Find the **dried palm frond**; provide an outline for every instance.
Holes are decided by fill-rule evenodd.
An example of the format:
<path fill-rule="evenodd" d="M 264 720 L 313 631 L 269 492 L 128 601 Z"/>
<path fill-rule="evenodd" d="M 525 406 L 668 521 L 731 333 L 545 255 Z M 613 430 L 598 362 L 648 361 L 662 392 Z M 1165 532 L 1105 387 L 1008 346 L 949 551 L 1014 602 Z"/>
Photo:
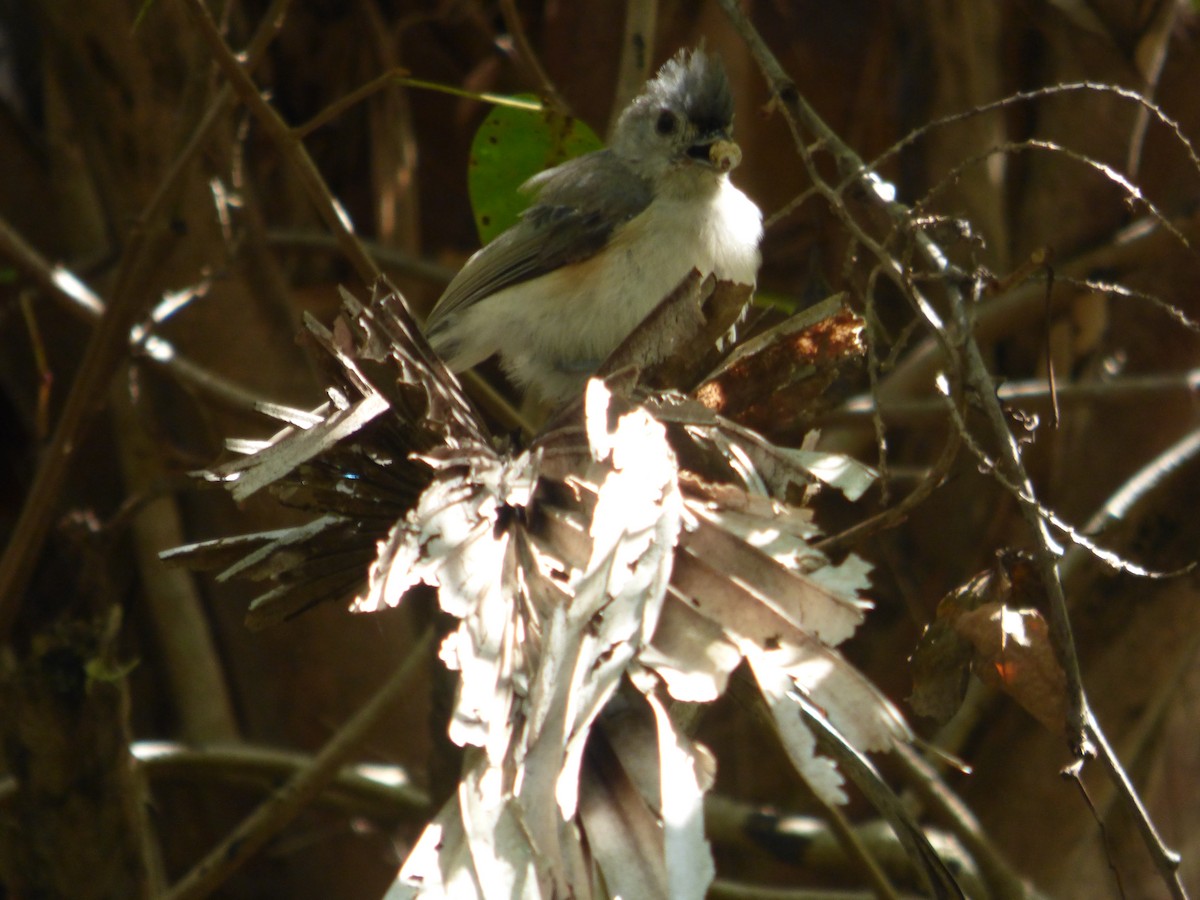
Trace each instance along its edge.
<path fill-rule="evenodd" d="M 441 659 L 459 678 L 449 737 L 469 750 L 458 792 L 430 823 L 399 874 L 388 897 L 703 897 L 715 870 L 703 829 L 702 802 L 714 776 L 714 760 L 671 716 L 675 702 L 710 703 L 724 692 L 734 669 L 745 660 L 796 771 L 826 803 L 846 802 L 838 763 L 818 753 L 818 737 L 876 792 L 887 788 L 860 755 L 910 739 L 907 726 L 894 706 L 836 650 L 865 617 L 868 564 L 852 555 L 836 566 L 812 546 L 820 533 L 803 498 L 829 484 L 854 500 L 871 483 L 871 470 L 842 457 L 782 447 L 687 395 L 639 388 L 641 373 L 686 372 L 687 386 L 720 384 L 721 375 L 798 341 L 796 328 L 771 332 L 715 374 L 677 365 L 643 348 L 667 346 L 682 355 L 693 338 L 711 343 L 729 324 L 671 310 L 723 295 L 692 280 L 669 298 L 655 320 L 672 334 L 643 334 L 617 352 L 629 358 L 589 384 L 581 408 L 566 412 L 525 448 L 493 441 L 456 382 L 427 347 L 397 295 L 381 294 L 365 307 L 346 294 L 343 317 L 331 333 L 310 321 L 313 338 L 330 363 L 330 402 L 311 414 L 294 414 L 287 429 L 247 458 L 209 473 L 242 497 L 268 484 L 284 501 L 314 511 L 310 524 L 272 533 L 211 541 L 173 551 L 173 556 L 275 583 L 250 609 L 253 625 L 288 616 L 324 597 L 349 597 L 361 613 L 397 605 L 421 583 L 437 588 L 441 607 L 460 623 L 442 645 Z M 936 891 L 951 897 L 957 890 L 915 824 L 893 821 Z M 842 313 L 835 326 L 843 344 L 855 345 L 853 317 Z"/>

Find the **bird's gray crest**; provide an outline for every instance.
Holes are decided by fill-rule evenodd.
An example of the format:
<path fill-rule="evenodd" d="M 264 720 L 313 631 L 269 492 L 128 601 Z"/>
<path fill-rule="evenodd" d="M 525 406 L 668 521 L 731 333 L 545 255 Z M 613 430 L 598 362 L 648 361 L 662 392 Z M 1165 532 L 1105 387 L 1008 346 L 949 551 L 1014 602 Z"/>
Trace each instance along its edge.
<path fill-rule="evenodd" d="M 668 107 L 682 112 L 702 136 L 729 129 L 733 121 L 734 104 L 729 80 L 719 57 L 708 55 L 701 47 L 693 50 L 681 50 L 661 67 L 655 78 L 648 82 L 643 92 L 634 102 L 634 106 L 644 108 Z"/>

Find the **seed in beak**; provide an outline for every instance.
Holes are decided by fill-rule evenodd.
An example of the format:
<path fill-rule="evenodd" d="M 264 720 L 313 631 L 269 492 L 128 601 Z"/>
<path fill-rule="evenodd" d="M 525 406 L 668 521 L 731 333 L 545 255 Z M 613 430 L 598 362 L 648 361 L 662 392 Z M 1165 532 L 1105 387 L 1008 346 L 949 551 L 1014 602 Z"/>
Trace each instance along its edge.
<path fill-rule="evenodd" d="M 735 142 L 728 140 L 717 140 L 710 145 L 708 157 L 711 165 L 721 172 L 728 172 L 737 167 L 741 160 L 741 149 Z"/>

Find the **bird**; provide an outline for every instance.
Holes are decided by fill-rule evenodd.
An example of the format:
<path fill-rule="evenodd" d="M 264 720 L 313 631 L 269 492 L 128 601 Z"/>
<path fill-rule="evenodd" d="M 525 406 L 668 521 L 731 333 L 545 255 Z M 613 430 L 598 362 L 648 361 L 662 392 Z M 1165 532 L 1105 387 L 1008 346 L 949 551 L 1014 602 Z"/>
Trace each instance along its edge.
<path fill-rule="evenodd" d="M 534 198 L 517 222 L 468 259 L 433 308 L 424 327 L 429 343 L 454 372 L 462 372 L 498 354 L 502 370 L 520 391 L 545 404 L 560 405 L 575 397 L 598 366 L 694 268 L 700 275 L 754 288 L 761 259 L 762 211 L 731 182 L 728 174 L 741 162 L 741 150 L 732 138 L 734 107 L 729 79 L 719 58 L 701 48 L 680 50 L 663 65 L 618 117 L 608 147 L 583 155 L 534 176 L 519 188 Z"/>

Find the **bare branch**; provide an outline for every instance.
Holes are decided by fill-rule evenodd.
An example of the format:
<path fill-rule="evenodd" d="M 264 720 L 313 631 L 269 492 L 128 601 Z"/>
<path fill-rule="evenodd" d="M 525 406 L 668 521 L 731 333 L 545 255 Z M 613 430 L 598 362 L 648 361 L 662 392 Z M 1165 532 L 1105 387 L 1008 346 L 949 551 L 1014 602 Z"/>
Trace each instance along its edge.
<path fill-rule="evenodd" d="M 522 62 L 529 68 L 538 84 L 540 92 L 550 103 L 559 115 L 570 116 L 570 106 L 559 92 L 542 65 L 529 40 L 522 23 L 514 0 L 501 0 L 500 5 L 506 28 L 513 39 Z"/>

